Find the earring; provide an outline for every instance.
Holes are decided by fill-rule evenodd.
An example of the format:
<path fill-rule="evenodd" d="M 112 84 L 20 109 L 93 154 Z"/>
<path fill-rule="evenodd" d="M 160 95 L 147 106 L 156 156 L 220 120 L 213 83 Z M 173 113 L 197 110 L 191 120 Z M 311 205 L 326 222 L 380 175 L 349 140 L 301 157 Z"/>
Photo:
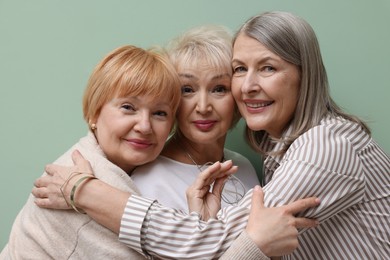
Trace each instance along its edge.
<path fill-rule="evenodd" d="M 96 130 L 97 128 L 95 123 L 94 123 L 90 125 L 91 129 L 92 130 Z"/>

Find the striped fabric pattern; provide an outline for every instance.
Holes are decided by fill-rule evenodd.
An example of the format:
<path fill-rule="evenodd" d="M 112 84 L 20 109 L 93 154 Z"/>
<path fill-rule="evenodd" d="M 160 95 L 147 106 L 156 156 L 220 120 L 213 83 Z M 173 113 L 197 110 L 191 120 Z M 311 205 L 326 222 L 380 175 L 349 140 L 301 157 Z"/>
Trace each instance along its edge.
<path fill-rule="evenodd" d="M 265 205 L 270 206 L 284 205 L 301 198 L 316 196 L 322 200 L 320 206 L 301 213 L 301 216 L 317 218 L 321 224 L 317 228 L 300 231 L 299 248 L 292 254 L 282 258 L 287 259 L 390 259 L 390 157 L 358 125 L 340 118 L 325 118 L 320 124 L 296 139 L 283 156 L 270 156 L 265 159 L 264 166 L 266 184 L 264 188 L 265 194 Z M 174 210 L 165 208 L 152 201 L 148 203 L 149 208 L 139 212 L 138 215 L 146 214 L 146 218 L 135 226 L 143 225 L 141 229 L 135 230 L 139 235 L 142 229 L 141 243 L 136 246 L 139 251 L 146 250 L 149 254 L 168 259 L 211 259 L 220 257 L 244 228 L 248 218 L 251 195 L 251 190 L 237 207 L 227 207 L 221 210 L 217 220 L 211 220 L 206 223 L 200 221 L 198 214 L 186 215 Z M 132 209 L 125 211 L 122 223 L 133 222 L 132 215 L 136 212 Z M 130 209 L 141 198 L 132 197 L 126 206 Z M 121 232 L 121 240 L 125 242 L 130 233 L 122 227 Z M 245 252 L 242 252 L 242 259 L 245 259 Z M 264 143 L 265 147 L 272 144 Z"/>

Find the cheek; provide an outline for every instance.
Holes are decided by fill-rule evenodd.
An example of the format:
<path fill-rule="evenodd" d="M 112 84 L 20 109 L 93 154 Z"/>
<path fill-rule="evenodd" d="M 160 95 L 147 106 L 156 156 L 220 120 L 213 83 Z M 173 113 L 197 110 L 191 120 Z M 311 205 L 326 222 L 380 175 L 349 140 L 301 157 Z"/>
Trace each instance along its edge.
<path fill-rule="evenodd" d="M 235 99 L 236 97 L 240 91 L 240 88 L 238 83 L 238 79 L 234 78 L 232 80 L 232 87 L 231 85 L 232 90 L 232 94 Z"/>
<path fill-rule="evenodd" d="M 229 97 L 223 100 L 223 102 L 221 102 L 221 106 L 220 106 L 223 112 L 223 117 L 228 119 L 229 121 L 229 125 L 232 121 L 235 113 L 236 106 L 235 105 L 235 101 L 232 94 Z"/>
<path fill-rule="evenodd" d="M 160 128 L 162 129 L 158 129 L 157 135 L 155 135 L 156 144 L 157 144 L 154 148 L 152 152 L 154 154 L 160 154 L 163 149 L 166 142 L 168 138 L 170 131 L 166 131 L 164 127 L 164 129 Z"/>
<path fill-rule="evenodd" d="M 187 103 L 189 102 L 181 102 L 181 103 L 177 111 L 176 116 L 176 120 L 179 125 L 182 123 L 184 123 L 192 111 L 191 107 L 190 109 L 190 104 Z"/>
<path fill-rule="evenodd" d="M 238 83 L 238 80 L 232 80 L 232 93 L 233 97 L 236 101 L 239 100 L 241 94 L 241 90 Z"/>

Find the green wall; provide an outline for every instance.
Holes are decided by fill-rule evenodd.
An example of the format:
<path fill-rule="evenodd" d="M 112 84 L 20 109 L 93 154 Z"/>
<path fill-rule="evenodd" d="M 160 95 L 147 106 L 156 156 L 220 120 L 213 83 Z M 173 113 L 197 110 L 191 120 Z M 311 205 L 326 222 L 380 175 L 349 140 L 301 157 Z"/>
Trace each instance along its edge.
<path fill-rule="evenodd" d="M 280 10 L 291 11 L 307 19 L 317 32 L 330 79 L 332 93 L 336 101 L 348 111 L 367 119 L 373 131 L 373 137 L 390 153 L 389 131 L 390 93 L 389 87 L 390 59 L 390 2 L 386 0 L 363 1 L 359 0 L 340 0 L 317 1 L 309 0 L 271 1 L 253 0 L 249 1 L 213 0 L 138 1 L 58 0 L 0 0 L 0 173 L 0 249 L 5 245 L 14 219 L 29 195 L 33 182 L 43 171 L 44 165 L 55 159 L 86 133 L 87 129 L 82 117 L 80 103 L 83 90 L 92 68 L 109 51 L 121 45 L 130 44 L 146 47 L 165 44 L 170 38 L 193 26 L 210 23 L 223 24 L 234 30 L 250 16 L 266 10 Z M 229 147 L 242 150 L 261 168 L 255 155 L 248 150 L 241 137 L 243 122 L 229 137 Z"/>

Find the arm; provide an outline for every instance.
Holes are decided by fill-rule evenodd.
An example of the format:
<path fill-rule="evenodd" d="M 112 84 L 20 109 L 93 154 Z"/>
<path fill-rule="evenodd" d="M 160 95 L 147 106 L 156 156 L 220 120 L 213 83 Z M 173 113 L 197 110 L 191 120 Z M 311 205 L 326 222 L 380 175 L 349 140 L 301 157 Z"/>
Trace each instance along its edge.
<path fill-rule="evenodd" d="M 265 206 L 272 207 L 287 204 L 297 199 L 313 196 L 321 198 L 321 206 L 300 213 L 300 216 L 315 218 L 322 222 L 336 215 L 342 211 L 360 202 L 364 195 L 365 180 L 361 162 L 352 143 L 338 131 L 326 126 L 319 126 L 309 131 L 294 141 L 294 142 L 281 160 L 279 167 L 273 172 L 266 166 L 276 162 L 267 159 L 264 164 L 265 171 L 265 175 L 272 175 L 272 179 L 267 184 L 264 188 L 265 196 Z"/>
<path fill-rule="evenodd" d="M 125 206 L 131 194 L 115 188 L 97 179 L 89 179 L 79 184 L 76 182 L 85 176 L 90 176 L 93 171 L 88 161 L 76 150 L 72 155 L 72 159 L 75 165 L 72 167 L 66 167 L 52 164 L 45 167 L 47 175 L 39 178 L 35 181 L 35 186 L 32 191 L 33 195 L 36 197 L 35 202 L 40 207 L 56 209 L 70 209 L 70 196 L 72 188 L 77 187 L 74 194 L 74 205 L 84 211 L 97 222 L 118 234 L 121 220 Z M 227 161 L 223 163 L 216 163 L 203 172 L 203 180 L 210 184 L 217 178 L 217 183 L 214 187 L 216 197 L 209 200 L 210 201 L 205 203 L 207 209 L 207 203 L 219 204 L 220 200 L 218 196 L 223 187 L 223 180 L 236 171 L 237 167 L 232 165 L 232 161 Z M 209 219 L 208 211 L 200 208 L 194 208 L 195 211 L 199 212 L 203 210 L 205 217 Z M 207 191 L 204 187 L 197 196 L 203 195 Z M 215 215 L 219 208 L 212 213 Z"/>
<path fill-rule="evenodd" d="M 145 199 L 137 196 L 132 196 L 125 201 L 130 194 L 123 193 L 118 199 L 113 199 L 119 191 L 97 180 L 92 180 L 83 184 L 76 193 L 76 206 L 83 209 L 100 223 L 117 232 L 119 223 L 121 226 L 120 239 L 129 246 L 141 252 L 145 250 L 151 254 L 161 257 L 171 257 L 184 259 L 210 257 L 210 258 L 219 257 L 230 245 L 245 227 L 249 209 L 242 205 L 238 207 L 232 207 L 228 210 L 223 210 L 217 219 L 212 219 L 207 222 L 201 221 L 199 214 L 195 213 L 185 215 L 172 209 L 165 208 L 154 201 Z M 59 194 L 59 190 L 66 178 L 60 175 L 67 176 L 73 171 L 90 172 L 90 165 L 76 152 L 73 156 L 76 168 L 70 169 L 64 167 L 49 165 L 46 169 L 49 175 L 41 178 L 36 181 L 33 193 L 37 198 L 36 202 L 39 206 L 51 208 L 70 208 Z M 145 232 L 148 228 L 148 236 L 155 234 L 155 241 L 147 239 Z M 47 186 L 49 182 L 47 178 L 54 178 L 55 187 Z M 177 234 L 184 234 L 185 238 L 177 240 Z M 312 202 L 311 206 L 318 205 L 314 199 L 307 199 Z M 67 186 L 71 187 L 76 181 L 72 179 Z M 250 201 L 250 192 L 245 201 Z M 53 196 L 48 190 L 52 191 L 57 196 Z M 121 212 L 123 212 L 122 219 L 120 223 Z M 65 193 L 69 194 L 69 188 Z M 231 219 L 234 221 L 222 221 Z M 124 202 L 126 206 L 122 207 Z M 199 250 L 200 244 L 202 248 Z"/>
<path fill-rule="evenodd" d="M 75 206 L 83 210 L 98 223 L 108 228 L 114 232 L 119 233 L 121 218 L 123 214 L 123 210 L 131 194 L 115 188 L 97 179 L 92 179 L 84 182 L 79 185 L 75 193 Z M 92 169 L 88 161 L 87 162 L 77 150 L 72 153 L 72 158 L 75 165 L 72 167 L 66 167 L 50 164 L 45 169 L 47 174 L 37 179 L 34 184 L 35 186 L 31 193 L 36 197 L 35 202 L 39 207 L 57 209 L 71 209 L 69 200 L 71 191 L 75 184 L 81 177 L 92 174 Z M 75 172 L 82 173 L 75 175 L 68 180 L 69 174 Z M 62 185 L 67 181 L 67 185 Z M 63 192 L 59 192 L 62 188 Z"/>

